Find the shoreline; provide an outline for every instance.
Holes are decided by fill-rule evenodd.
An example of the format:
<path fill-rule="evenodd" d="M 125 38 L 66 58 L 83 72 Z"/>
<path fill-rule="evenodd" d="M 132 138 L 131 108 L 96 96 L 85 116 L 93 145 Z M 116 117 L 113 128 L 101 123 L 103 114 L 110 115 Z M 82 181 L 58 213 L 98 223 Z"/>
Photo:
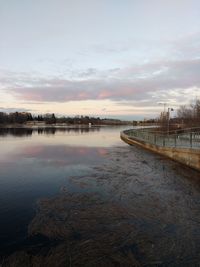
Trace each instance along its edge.
<path fill-rule="evenodd" d="M 112 127 L 121 126 L 131 126 L 131 124 L 101 124 L 97 125 L 79 124 L 70 125 L 58 124 L 6 124 L 8 125 L 4 124 L 6 125 L 0 125 L 0 128 L 33 128 L 73 128 L 94 128 L 101 127 L 114 126 Z"/>

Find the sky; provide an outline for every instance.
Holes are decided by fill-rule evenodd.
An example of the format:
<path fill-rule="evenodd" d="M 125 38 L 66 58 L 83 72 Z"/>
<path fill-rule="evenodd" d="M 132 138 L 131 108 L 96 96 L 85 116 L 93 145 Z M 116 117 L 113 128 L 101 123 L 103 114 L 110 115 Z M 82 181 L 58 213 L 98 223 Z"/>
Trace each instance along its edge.
<path fill-rule="evenodd" d="M 123 119 L 141 119 L 158 117 L 164 106 L 176 109 L 181 105 L 188 104 L 200 96 L 200 0 L 194 0 L 35 0 L 0 0 L 0 111 L 11 112 L 16 110 L 32 112 L 36 114 L 45 113 L 54 113 L 68 116 L 83 115 L 118 118 Z"/>

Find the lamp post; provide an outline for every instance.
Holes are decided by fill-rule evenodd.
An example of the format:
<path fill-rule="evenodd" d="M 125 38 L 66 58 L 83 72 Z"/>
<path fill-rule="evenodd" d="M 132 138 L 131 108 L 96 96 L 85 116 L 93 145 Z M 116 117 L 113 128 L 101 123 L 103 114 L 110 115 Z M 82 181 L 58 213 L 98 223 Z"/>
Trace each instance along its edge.
<path fill-rule="evenodd" d="M 165 114 L 165 111 L 167 103 L 165 102 L 158 102 L 159 105 L 163 105 L 163 111 Z"/>
<path fill-rule="evenodd" d="M 163 112 L 160 113 L 160 127 L 161 127 L 165 126 L 163 127 L 167 126 L 165 124 L 165 117 L 166 111 L 165 113 L 167 103 L 165 102 L 158 102 L 159 105 L 163 105 Z"/>
<path fill-rule="evenodd" d="M 169 133 L 170 119 L 170 111 L 174 111 L 174 109 L 173 108 L 169 108 L 168 106 L 167 119 L 167 129 L 168 136 L 169 138 Z"/>

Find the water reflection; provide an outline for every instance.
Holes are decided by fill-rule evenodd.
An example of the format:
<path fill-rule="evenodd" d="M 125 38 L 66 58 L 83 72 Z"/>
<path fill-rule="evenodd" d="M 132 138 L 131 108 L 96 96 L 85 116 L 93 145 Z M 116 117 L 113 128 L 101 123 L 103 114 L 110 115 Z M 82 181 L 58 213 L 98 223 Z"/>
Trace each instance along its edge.
<path fill-rule="evenodd" d="M 75 146 L 84 147 L 82 146 L 93 147 L 109 147 L 117 145 L 123 146 L 127 145 L 121 141 L 119 137 L 120 131 L 127 129 L 127 126 L 117 126 L 107 127 L 103 127 L 85 128 L 47 128 L 9 128 L 0 128 L 0 141 L 1 147 L 0 158 L 9 152 L 10 154 L 15 153 L 15 151 L 21 150 L 22 147 L 27 146 L 48 145 L 46 146 L 58 145 L 62 146 L 64 145 Z"/>
<path fill-rule="evenodd" d="M 13 229 L 13 217 L 17 226 L 25 223 L 19 219 L 25 217 L 26 213 L 21 210 L 29 200 L 31 194 L 45 195 L 52 190 L 50 185 L 59 192 L 58 184 L 61 188 L 60 193 L 56 196 L 39 199 L 36 214 L 27 220 L 27 225 L 29 236 L 24 242 L 18 243 L 12 249 L 19 252 L 8 258 L 6 266 L 30 266 L 57 266 L 58 261 L 60 266 L 169 266 L 197 266 L 200 260 L 199 251 L 199 189 L 197 181 L 190 177 L 199 178 L 199 173 L 183 167 L 179 164 L 138 148 L 129 146 L 114 148 L 109 150 L 104 148 L 53 146 L 28 146 L 16 153 L 17 157 L 12 162 L 22 162 L 26 165 L 30 180 L 26 185 L 32 190 L 24 190 L 20 203 L 20 194 L 12 206 L 12 222 L 9 229 Z M 83 170 L 76 158 L 74 166 L 78 171 L 74 177 L 70 165 L 52 165 L 57 160 L 64 160 L 72 154 L 78 158 L 86 158 L 92 166 L 90 154 L 97 159 L 98 164 L 89 175 L 83 175 Z M 13 169 L 18 177 L 17 184 L 24 185 L 26 181 L 19 179 L 23 174 L 21 166 L 17 170 L 17 163 Z M 64 173 L 65 179 L 58 181 Z M 39 174 L 32 166 L 37 167 Z M 68 160 L 73 164 L 73 158 Z M 8 224 L 3 228 L 8 230 Z M 55 156 L 52 154 L 55 147 Z M 95 183 L 97 187 L 92 190 Z M 18 192 L 15 192 L 15 200 Z"/>
<path fill-rule="evenodd" d="M 120 142 L 124 145 L 119 138 L 119 128 L 105 128 L 99 129 L 100 128 L 88 129 L 56 129 L 53 134 L 44 134 L 51 132 L 49 129 L 0 129 L 5 136 L 1 135 L 0 140 L 1 149 L 0 152 L 0 217 L 5 219 L 0 220 L 0 251 L 6 248 L 6 244 L 14 241 L 19 242 L 19 239 L 25 237 L 27 232 L 26 228 L 34 212 L 33 206 L 37 199 L 41 197 L 53 195 L 59 191 L 61 187 L 65 186 L 72 191 L 76 191 L 81 189 L 85 190 L 84 186 L 78 187 L 71 178 L 77 176 L 83 176 L 89 174 L 93 165 L 98 164 L 105 160 L 105 156 L 107 153 L 107 148 L 115 143 Z M 13 219 L 15 222 L 15 227 L 13 227 Z M 92 186 L 96 187 L 95 182 Z"/>
<path fill-rule="evenodd" d="M 85 129 L 1 129 L 0 143 L 1 147 L 0 155 L 0 255 L 18 251 L 15 255 L 10 257 L 2 266 L 56 266 L 59 260 L 67 260 L 58 266 L 115 266 L 197 266 L 200 260 L 199 251 L 199 181 L 199 173 L 183 167 L 179 164 L 138 148 L 128 146 L 119 140 L 120 127 Z"/>
<path fill-rule="evenodd" d="M 95 147 L 89 142 L 92 140 L 97 143 L 102 137 L 94 134 L 99 134 L 99 128 L 89 129 L 55 129 L 50 128 L 36 129 L 22 129 L 0 128 L 0 135 L 1 148 L 0 155 L 0 219 L 0 236 L 0 255 L 4 253 L 14 246 L 18 246 L 26 238 L 27 232 L 27 227 L 31 219 L 34 215 L 34 208 L 38 198 L 51 196 L 59 192 L 61 188 L 66 187 L 72 192 L 81 191 L 88 191 L 87 187 L 82 183 L 81 187 L 74 183 L 72 177 L 88 175 L 92 171 L 92 167 L 104 161 L 107 153 L 107 149 L 101 141 L 99 141 L 100 146 Z M 117 131 L 114 139 L 119 137 Z"/>
<path fill-rule="evenodd" d="M 26 136 L 31 136 L 33 132 L 33 129 L 29 128 L 0 128 L 0 136 L 4 136 L 2 137 L 10 135 L 19 137 Z"/>
<path fill-rule="evenodd" d="M 32 163 L 37 162 L 44 165 L 49 165 L 58 167 L 59 166 L 63 166 L 80 164 L 85 165 L 83 164 L 88 164 L 97 163 L 103 156 L 107 154 L 107 149 L 98 147 L 97 148 L 87 147 L 77 147 L 62 145 L 64 146 L 58 145 L 47 146 L 45 145 L 28 145 L 12 152 L 7 154 L 2 155 L 0 159 L 0 165 L 3 168 L 6 161 L 11 162 L 17 163 L 15 162 L 22 162 L 29 161 L 31 158 Z"/>
<path fill-rule="evenodd" d="M 32 128 L 26 128 L 22 127 L 20 128 L 0 128 L 0 136 L 7 136 L 9 135 L 19 137 L 31 136 L 33 134 L 39 134 L 54 135 L 57 133 L 78 133 L 82 134 L 90 132 L 98 132 L 100 129 L 100 127 L 96 127 L 90 128 L 87 127 L 83 128 L 79 127 L 81 128 L 73 127 L 75 128 L 55 127 L 50 127 Z"/>

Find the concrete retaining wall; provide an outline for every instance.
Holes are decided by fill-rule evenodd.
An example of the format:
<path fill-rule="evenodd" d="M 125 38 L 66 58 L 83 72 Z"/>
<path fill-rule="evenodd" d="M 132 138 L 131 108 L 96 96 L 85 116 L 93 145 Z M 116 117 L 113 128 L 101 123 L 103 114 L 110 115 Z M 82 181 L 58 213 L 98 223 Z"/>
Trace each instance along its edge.
<path fill-rule="evenodd" d="M 123 132 L 121 132 L 120 136 L 122 140 L 130 145 L 138 145 L 144 148 L 160 154 L 168 157 L 181 163 L 200 171 L 200 151 L 199 149 L 185 148 L 165 147 L 158 146 L 156 145 L 150 144 L 144 141 L 141 141 L 132 137 L 130 138 Z"/>

